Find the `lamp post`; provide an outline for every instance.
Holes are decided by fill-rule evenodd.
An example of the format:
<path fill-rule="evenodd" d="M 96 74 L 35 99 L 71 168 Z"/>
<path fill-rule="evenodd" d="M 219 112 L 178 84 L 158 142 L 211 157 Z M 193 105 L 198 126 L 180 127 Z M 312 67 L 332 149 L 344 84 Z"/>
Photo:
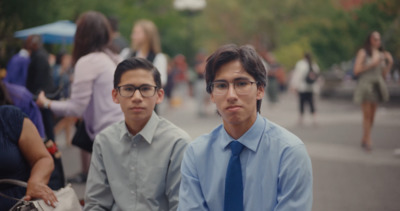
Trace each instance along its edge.
<path fill-rule="evenodd" d="M 186 49 L 185 56 L 187 57 L 187 61 L 191 61 L 190 54 L 190 48 L 193 47 L 193 43 L 192 40 L 194 40 L 193 26 L 194 25 L 190 23 L 193 21 L 189 20 L 192 18 L 203 10 L 206 6 L 206 0 L 174 0 L 174 4 L 173 5 L 176 10 L 183 12 L 183 14 L 187 16 L 188 17 L 188 21 L 187 26 L 188 34 L 186 42 Z"/>

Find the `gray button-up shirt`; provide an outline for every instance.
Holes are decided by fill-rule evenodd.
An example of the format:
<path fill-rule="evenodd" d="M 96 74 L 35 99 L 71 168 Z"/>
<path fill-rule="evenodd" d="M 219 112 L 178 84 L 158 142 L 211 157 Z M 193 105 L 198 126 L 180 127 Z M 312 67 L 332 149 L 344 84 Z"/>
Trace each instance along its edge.
<path fill-rule="evenodd" d="M 188 134 L 167 120 L 160 117 L 154 112 L 145 126 L 138 134 L 134 136 L 129 133 L 124 121 L 116 123 L 107 128 L 97 135 L 94 143 L 91 163 L 86 187 L 85 202 L 84 210 L 138 210 L 142 211 L 151 210 L 176 210 L 178 205 L 180 179 L 181 181 L 180 169 L 181 163 L 186 146 L 190 139 Z"/>

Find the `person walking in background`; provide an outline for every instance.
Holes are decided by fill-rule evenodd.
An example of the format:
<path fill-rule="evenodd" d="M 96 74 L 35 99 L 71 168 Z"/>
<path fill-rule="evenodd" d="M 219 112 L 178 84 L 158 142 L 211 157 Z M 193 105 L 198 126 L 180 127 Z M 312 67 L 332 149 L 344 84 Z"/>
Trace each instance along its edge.
<path fill-rule="evenodd" d="M 52 71 L 49 62 L 49 55 L 45 49 L 43 48 L 43 44 L 39 35 L 31 35 L 26 39 L 28 49 L 31 53 L 30 62 L 28 69 L 26 84 L 27 89 L 34 95 L 38 95 L 41 90 L 47 93 L 51 93 L 55 91 L 53 82 L 52 77 Z"/>
<path fill-rule="evenodd" d="M 384 51 L 381 45 L 381 38 L 379 32 L 375 31 L 368 35 L 363 48 L 358 51 L 355 61 L 354 68 L 354 74 L 358 77 L 357 86 L 354 93 L 354 102 L 361 104 L 363 115 L 363 134 L 361 142 L 361 146 L 366 150 L 370 152 L 372 143 L 371 138 L 371 131 L 374 120 L 376 110 L 378 102 L 385 102 L 389 100 L 389 95 L 384 78 L 391 69 L 393 62 L 392 55 L 388 52 Z"/>
<path fill-rule="evenodd" d="M 132 30 L 131 36 L 132 48 L 133 52 L 132 52 L 131 56 L 140 58 L 144 58 L 151 62 L 160 72 L 161 78 L 162 87 L 166 86 L 168 72 L 167 74 L 167 60 L 166 56 L 162 53 L 161 48 L 161 43 L 159 34 L 158 30 L 156 26 L 152 21 L 143 19 L 135 22 Z"/>
<path fill-rule="evenodd" d="M 123 119 L 123 114 L 119 108 L 119 106 L 114 103 L 110 94 L 113 89 L 112 84 L 112 80 L 116 65 L 120 60 L 118 56 L 113 53 L 107 48 L 111 40 L 111 30 L 108 21 L 104 15 L 98 12 L 93 11 L 89 11 L 80 15 L 77 21 L 77 28 L 74 41 L 73 60 L 75 65 L 73 82 L 71 86 L 71 95 L 69 99 L 65 101 L 52 101 L 46 98 L 43 91 L 40 93 L 37 100 L 37 104 L 41 107 L 51 109 L 56 115 L 82 117 L 84 122 L 77 131 L 82 131 L 76 139 L 81 142 L 87 143 L 87 150 L 91 152 L 94 137 L 102 130 L 113 123 Z M 90 154 L 81 150 L 82 166 L 82 173 L 78 175 L 70 182 L 85 182 L 90 162 Z"/>
<path fill-rule="evenodd" d="M 26 82 L 26 87 L 34 96 L 38 95 L 41 90 L 52 96 L 55 91 L 56 91 L 54 85 L 52 77 L 52 71 L 49 62 L 49 55 L 45 49 L 43 48 L 43 44 L 40 35 L 31 35 L 26 39 L 27 45 L 27 50 L 31 52 L 30 63 L 28 69 L 27 77 Z M 49 109 L 45 108 L 41 108 L 41 112 L 46 134 L 47 139 L 55 140 L 54 131 L 53 129 L 54 125 L 54 120 L 53 113 Z"/>
<path fill-rule="evenodd" d="M 206 83 L 204 77 L 205 77 L 206 55 L 205 53 L 200 52 L 196 55 L 195 60 L 195 65 L 196 79 L 194 83 L 194 95 L 196 100 L 197 108 L 197 113 L 199 117 L 202 117 L 206 116 L 207 112 L 207 106 L 209 101 L 209 97 L 207 96 L 206 89 Z"/>
<path fill-rule="evenodd" d="M 132 57 L 120 63 L 115 70 L 114 81 L 114 88 L 112 92 L 114 103 L 119 104 L 125 116 L 125 120 L 115 123 L 101 132 L 96 138 L 93 149 L 93 153 L 86 190 L 84 210 L 136 210 L 147 211 L 158 210 L 173 211 L 177 209 L 180 183 L 180 167 L 185 148 L 190 139 L 188 134 L 167 120 L 160 117 L 153 111 L 156 104 L 161 103 L 164 97 L 164 92 L 161 86 L 160 72 L 146 59 Z"/>
<path fill-rule="evenodd" d="M 299 101 L 299 106 L 300 114 L 298 122 L 299 125 L 303 125 L 304 117 L 305 104 L 307 103 L 310 107 L 310 111 L 313 117 L 313 124 L 316 125 L 316 110 L 315 106 L 314 95 L 318 90 L 318 85 L 317 81 L 320 70 L 318 65 L 314 61 L 313 63 L 312 57 L 310 53 L 305 53 L 304 58 L 296 63 L 293 73 L 291 81 L 291 89 L 295 91 L 298 95 Z"/>
<path fill-rule="evenodd" d="M 266 70 L 259 56 L 253 48 L 246 46 L 227 45 L 219 48 L 207 60 L 205 79 L 207 83 L 207 91 L 211 96 L 211 100 L 216 104 L 217 110 L 223 120 L 223 124 L 219 126 L 209 134 L 201 136 L 189 144 L 183 159 L 181 171 L 182 177 L 178 211 L 207 210 L 229 211 L 240 210 L 274 210 L 278 211 L 293 210 L 311 211 L 312 203 L 312 174 L 311 161 L 303 142 L 297 137 L 285 129 L 268 120 L 259 114 L 264 91 L 267 81 Z"/>
<path fill-rule="evenodd" d="M 61 52 L 56 55 L 55 64 L 53 67 L 52 74 L 54 84 L 57 89 L 58 89 L 56 99 L 64 99 L 69 97 L 70 93 L 70 83 L 71 85 L 73 71 L 72 66 L 72 57 L 71 55 L 64 52 Z"/>
<path fill-rule="evenodd" d="M 7 74 L 5 78 L 4 77 L 4 81 L 13 84 L 15 84 L 26 87 L 26 82 L 29 64 L 30 64 L 30 53 L 27 46 L 28 42 L 24 40 L 24 45 L 22 49 L 9 60 L 7 67 Z"/>
<path fill-rule="evenodd" d="M 114 53 L 119 54 L 121 58 L 125 58 L 130 52 L 129 44 L 127 40 L 120 34 L 119 29 L 119 22 L 116 16 L 111 16 L 107 18 L 110 24 L 112 32 L 111 49 L 112 51 L 113 49 Z"/>

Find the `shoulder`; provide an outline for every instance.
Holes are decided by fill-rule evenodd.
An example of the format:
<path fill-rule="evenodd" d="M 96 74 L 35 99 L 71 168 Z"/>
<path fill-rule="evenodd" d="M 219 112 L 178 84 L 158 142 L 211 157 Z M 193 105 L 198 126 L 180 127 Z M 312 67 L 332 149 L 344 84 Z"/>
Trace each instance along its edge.
<path fill-rule="evenodd" d="M 163 63 L 167 63 L 167 58 L 165 54 L 161 53 L 157 53 L 155 56 L 153 64 L 154 62 L 154 64 Z"/>
<path fill-rule="evenodd" d="M 301 139 L 286 129 L 275 123 L 268 120 L 269 119 L 263 118 L 266 122 L 266 127 L 263 135 L 264 135 L 265 139 L 263 140 L 268 140 L 272 146 L 281 149 L 279 150 L 284 150 L 290 148 L 296 148 L 300 146 L 304 146 L 304 144 Z"/>
<path fill-rule="evenodd" d="M 157 126 L 156 133 L 157 135 L 165 137 L 165 140 L 178 141 L 183 141 L 187 143 L 191 142 L 191 138 L 189 134 L 185 131 L 168 120 L 162 117 L 159 117 L 159 122 Z"/>
<path fill-rule="evenodd" d="M 166 57 L 167 58 L 165 54 L 160 52 L 161 53 L 157 53 L 155 56 L 155 59 L 165 59 L 166 61 Z"/>
<path fill-rule="evenodd" d="M 14 106 L 4 105 L 0 107 L 0 126 L 1 130 L 4 130 L 2 132 L 6 133 L 9 138 L 13 141 L 18 142 L 21 132 L 22 132 L 24 119 L 27 116 L 18 108 Z"/>
<path fill-rule="evenodd" d="M 365 49 L 364 48 L 360 48 L 362 49 L 359 49 L 357 53 L 357 57 L 365 57 L 367 54 Z"/>
<path fill-rule="evenodd" d="M 79 58 L 76 64 L 77 68 L 79 67 L 91 65 L 103 66 L 105 64 L 114 64 L 108 56 L 103 52 L 93 52 Z"/>
<path fill-rule="evenodd" d="M 124 120 L 117 122 L 116 122 L 110 125 L 104 129 L 98 134 L 96 135 L 95 139 L 95 143 L 100 144 L 100 145 L 105 143 L 103 142 L 109 142 L 118 141 L 120 138 L 124 130 L 125 125 L 125 121 Z"/>
<path fill-rule="evenodd" d="M 10 120 L 17 119 L 21 119 L 25 118 L 25 114 L 17 107 L 9 105 L 2 105 L 4 106 L 0 106 L 0 117 L 3 119 Z"/>
<path fill-rule="evenodd" d="M 223 125 L 221 124 L 208 134 L 205 134 L 200 136 L 195 139 L 189 144 L 189 148 L 197 155 L 201 155 L 200 156 L 207 153 L 208 151 L 212 149 L 215 144 L 219 142 L 217 141 L 220 136 L 221 132 L 222 129 L 223 131 Z"/>

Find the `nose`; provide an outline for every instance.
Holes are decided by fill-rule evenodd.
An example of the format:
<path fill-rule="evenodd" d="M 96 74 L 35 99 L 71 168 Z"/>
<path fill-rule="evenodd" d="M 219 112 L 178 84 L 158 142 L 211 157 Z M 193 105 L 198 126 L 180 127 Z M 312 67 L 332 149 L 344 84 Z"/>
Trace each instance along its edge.
<path fill-rule="evenodd" d="M 237 94 L 235 89 L 234 88 L 233 84 L 229 84 L 227 92 L 227 99 L 228 101 L 237 99 Z"/>
<path fill-rule="evenodd" d="M 135 102 L 140 101 L 138 102 L 142 101 L 142 96 L 139 90 L 140 89 L 136 89 L 133 94 L 131 98 L 132 100 L 133 101 Z"/>

